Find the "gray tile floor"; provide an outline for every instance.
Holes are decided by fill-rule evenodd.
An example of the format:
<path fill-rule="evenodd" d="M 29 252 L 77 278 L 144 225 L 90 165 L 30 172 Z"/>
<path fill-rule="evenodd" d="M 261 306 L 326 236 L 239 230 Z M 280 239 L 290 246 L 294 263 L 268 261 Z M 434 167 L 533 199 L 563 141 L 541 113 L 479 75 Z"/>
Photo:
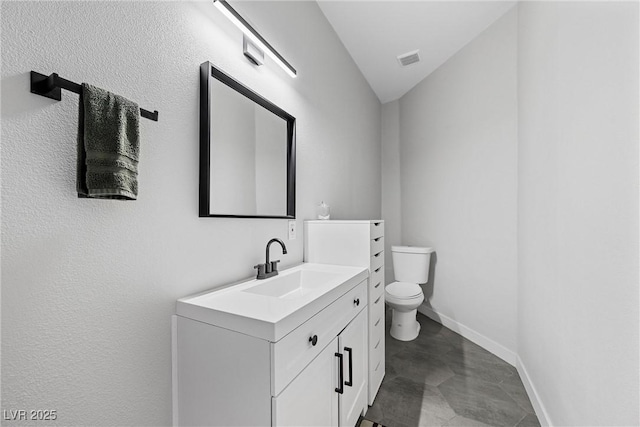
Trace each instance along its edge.
<path fill-rule="evenodd" d="M 477 345 L 423 315 L 417 314 L 422 329 L 417 339 L 409 342 L 402 342 L 389 337 L 390 310 L 387 315 L 386 358 L 386 375 L 373 406 L 369 408 L 365 418 L 389 427 L 445 426 L 497 426 L 520 427 L 540 426 L 538 420 L 515 368 Z"/>

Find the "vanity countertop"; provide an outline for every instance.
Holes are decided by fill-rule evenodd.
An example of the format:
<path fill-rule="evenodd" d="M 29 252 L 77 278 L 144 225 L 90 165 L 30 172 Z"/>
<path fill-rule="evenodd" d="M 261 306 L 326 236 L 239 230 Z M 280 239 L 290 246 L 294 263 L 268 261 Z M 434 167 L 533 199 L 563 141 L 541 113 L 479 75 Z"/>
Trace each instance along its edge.
<path fill-rule="evenodd" d="M 262 280 L 251 280 L 227 287 L 179 299 L 177 303 L 177 311 L 178 315 L 273 342 L 276 342 L 368 277 L 368 269 L 360 267 L 341 266 L 311 263 L 304 263 L 295 267 L 282 271 L 276 276 Z"/>

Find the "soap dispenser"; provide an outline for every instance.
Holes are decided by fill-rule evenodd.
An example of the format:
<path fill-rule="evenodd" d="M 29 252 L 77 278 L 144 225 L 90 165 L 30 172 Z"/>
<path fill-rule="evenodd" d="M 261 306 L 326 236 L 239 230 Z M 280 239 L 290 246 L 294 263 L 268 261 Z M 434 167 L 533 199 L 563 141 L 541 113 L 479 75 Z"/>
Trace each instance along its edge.
<path fill-rule="evenodd" d="M 317 218 L 320 220 L 329 220 L 330 218 L 330 206 L 323 201 L 318 205 L 317 210 Z"/>

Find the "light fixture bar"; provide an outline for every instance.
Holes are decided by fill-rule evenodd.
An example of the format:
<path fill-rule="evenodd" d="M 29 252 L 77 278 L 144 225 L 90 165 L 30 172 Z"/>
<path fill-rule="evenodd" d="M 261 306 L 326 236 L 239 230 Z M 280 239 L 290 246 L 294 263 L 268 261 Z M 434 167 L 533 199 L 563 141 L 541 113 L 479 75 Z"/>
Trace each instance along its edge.
<path fill-rule="evenodd" d="M 268 55 L 292 77 L 296 77 L 297 73 L 295 69 L 247 22 L 243 17 L 224 0 L 213 0 L 215 6 L 232 22 L 255 44 Z"/>

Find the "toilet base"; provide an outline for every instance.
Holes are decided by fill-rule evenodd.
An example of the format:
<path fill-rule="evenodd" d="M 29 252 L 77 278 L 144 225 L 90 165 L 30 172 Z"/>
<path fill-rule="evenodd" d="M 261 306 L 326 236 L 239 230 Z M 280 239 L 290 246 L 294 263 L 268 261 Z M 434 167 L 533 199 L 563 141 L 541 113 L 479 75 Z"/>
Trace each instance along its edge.
<path fill-rule="evenodd" d="M 392 318 L 390 332 L 391 337 L 400 341 L 411 341 L 418 337 L 420 329 L 420 324 L 416 319 L 417 309 L 403 312 L 393 309 L 392 312 Z"/>

